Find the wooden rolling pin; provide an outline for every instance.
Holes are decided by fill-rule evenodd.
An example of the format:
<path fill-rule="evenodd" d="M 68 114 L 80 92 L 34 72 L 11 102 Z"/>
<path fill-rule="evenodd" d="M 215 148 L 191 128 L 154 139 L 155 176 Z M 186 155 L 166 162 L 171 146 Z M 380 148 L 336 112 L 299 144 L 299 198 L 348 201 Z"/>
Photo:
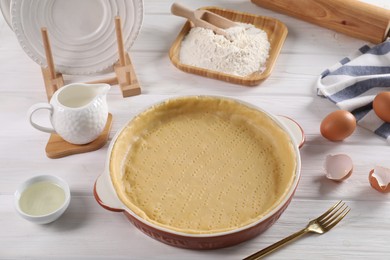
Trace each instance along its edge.
<path fill-rule="evenodd" d="M 254 3 L 265 8 L 292 16 L 314 24 L 346 34 L 353 37 L 369 41 L 373 43 L 381 43 L 389 36 L 390 24 L 390 10 L 378 7 L 356 0 L 250 0 Z"/>

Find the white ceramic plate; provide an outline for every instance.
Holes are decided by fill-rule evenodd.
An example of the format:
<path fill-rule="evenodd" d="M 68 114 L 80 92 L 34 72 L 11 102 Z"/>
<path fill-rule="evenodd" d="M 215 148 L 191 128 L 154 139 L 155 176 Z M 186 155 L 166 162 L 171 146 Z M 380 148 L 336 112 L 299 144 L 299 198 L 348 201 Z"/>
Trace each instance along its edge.
<path fill-rule="evenodd" d="M 7 23 L 10 27 L 12 29 L 11 23 L 11 19 L 10 10 L 11 0 L 0 0 L 0 8 L 4 18 Z"/>
<path fill-rule="evenodd" d="M 91 74 L 106 71 L 118 60 L 118 54 L 114 19 L 117 14 L 121 17 L 125 49 L 129 50 L 138 35 L 143 19 L 143 4 L 142 0 L 43 0 L 11 0 L 11 15 L 12 27 L 22 48 L 35 62 L 42 66 L 47 66 L 40 28 L 47 27 L 56 71 L 66 74 Z"/>

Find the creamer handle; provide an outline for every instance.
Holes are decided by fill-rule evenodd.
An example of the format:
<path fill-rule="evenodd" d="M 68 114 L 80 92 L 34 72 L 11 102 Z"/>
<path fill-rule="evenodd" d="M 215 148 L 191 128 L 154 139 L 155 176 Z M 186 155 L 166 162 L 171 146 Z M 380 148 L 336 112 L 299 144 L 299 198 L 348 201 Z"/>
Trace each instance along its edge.
<path fill-rule="evenodd" d="M 28 111 L 28 115 L 30 124 L 35 128 L 41 131 L 49 133 L 56 133 L 56 132 L 53 127 L 45 127 L 41 126 L 34 122 L 32 118 L 34 113 L 39 110 L 44 109 L 46 109 L 50 111 L 50 116 L 51 116 L 53 112 L 53 108 L 50 104 L 46 103 L 38 103 L 31 106 Z"/>

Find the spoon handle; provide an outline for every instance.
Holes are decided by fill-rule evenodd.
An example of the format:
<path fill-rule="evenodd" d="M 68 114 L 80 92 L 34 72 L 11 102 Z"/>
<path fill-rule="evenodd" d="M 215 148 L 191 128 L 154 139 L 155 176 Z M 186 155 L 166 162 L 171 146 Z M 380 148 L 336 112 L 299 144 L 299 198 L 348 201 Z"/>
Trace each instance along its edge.
<path fill-rule="evenodd" d="M 192 21 L 193 21 L 195 17 L 194 15 L 194 11 L 183 5 L 178 3 L 173 3 L 171 7 L 171 13 L 177 16 L 185 17 L 186 18 Z"/>

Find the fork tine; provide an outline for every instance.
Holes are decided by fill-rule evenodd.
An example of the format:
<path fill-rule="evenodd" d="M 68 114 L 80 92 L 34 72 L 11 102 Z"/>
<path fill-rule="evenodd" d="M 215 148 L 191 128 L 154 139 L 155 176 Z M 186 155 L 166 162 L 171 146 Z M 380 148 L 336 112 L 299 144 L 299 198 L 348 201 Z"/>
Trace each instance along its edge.
<path fill-rule="evenodd" d="M 329 212 L 327 216 L 325 216 L 321 219 L 318 220 L 323 223 L 327 222 L 330 218 L 331 218 L 345 206 L 345 205 L 344 201 L 343 203 L 338 205 L 337 207 L 333 208 L 334 209 L 330 212 Z"/>
<path fill-rule="evenodd" d="M 341 213 L 337 215 L 338 218 L 337 219 L 333 219 L 329 224 L 328 222 L 326 227 L 325 227 L 327 231 L 328 231 L 338 224 L 350 211 L 351 209 L 347 207 L 341 212 L 339 212 Z M 346 210 L 348 211 L 345 211 Z"/>
<path fill-rule="evenodd" d="M 320 223 L 325 226 L 332 222 L 340 216 L 344 211 L 348 209 L 348 205 L 347 207 L 344 203 L 342 206 L 338 208 L 327 217 L 323 219 Z"/>
<path fill-rule="evenodd" d="M 317 218 L 319 220 L 320 220 L 325 217 L 331 212 L 341 203 L 342 203 L 342 200 L 338 201 L 337 203 L 327 210 L 327 211 Z"/>

